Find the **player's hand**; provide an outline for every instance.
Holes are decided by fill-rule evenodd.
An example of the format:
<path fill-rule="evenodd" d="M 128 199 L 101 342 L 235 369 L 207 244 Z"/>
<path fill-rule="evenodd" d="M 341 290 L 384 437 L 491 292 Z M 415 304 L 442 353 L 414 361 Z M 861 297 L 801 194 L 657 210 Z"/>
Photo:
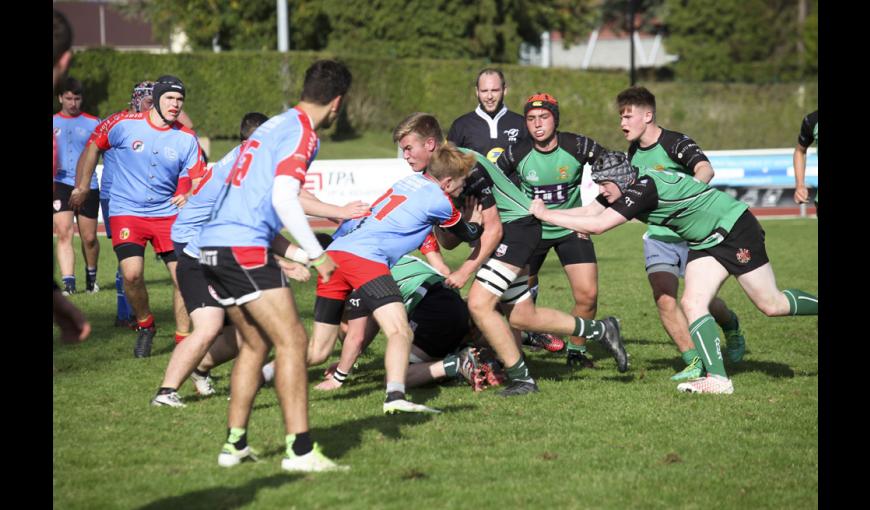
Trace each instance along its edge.
<path fill-rule="evenodd" d="M 548 213 L 548 209 L 545 204 L 541 199 L 537 198 L 532 201 L 529 210 L 537 219 L 545 220 L 544 216 Z"/>
<path fill-rule="evenodd" d="M 794 199 L 795 203 L 799 204 L 808 202 L 808 188 L 805 186 L 800 186 L 795 189 L 794 195 Z"/>
<path fill-rule="evenodd" d="M 471 217 L 468 222 L 476 223 L 480 225 L 483 224 L 482 205 L 475 200 L 476 202 L 471 210 Z"/>
<path fill-rule="evenodd" d="M 471 275 L 469 272 L 462 269 L 457 269 L 459 270 L 453 272 L 446 278 L 444 283 L 447 287 L 452 288 L 460 289 L 464 287 Z"/>
<path fill-rule="evenodd" d="M 312 261 L 312 266 L 314 262 L 324 260 L 314 267 L 322 279 L 323 283 L 328 282 L 332 274 L 336 270 L 336 266 L 328 254 L 329 253 L 324 252 L 318 259 Z"/>
<path fill-rule="evenodd" d="M 65 297 L 61 294 L 60 290 L 54 290 L 53 301 L 53 313 L 54 319 L 61 331 L 61 342 L 69 344 L 80 343 L 86 340 L 91 332 L 91 327 L 81 311 L 76 307 Z"/>
<path fill-rule="evenodd" d="M 87 192 L 82 192 L 79 188 L 74 188 L 71 192 L 70 197 L 68 203 L 69 207 L 74 211 L 78 211 L 82 206 L 87 195 Z"/>
<path fill-rule="evenodd" d="M 340 208 L 341 210 L 341 215 L 338 219 L 352 219 L 367 216 L 370 212 L 370 205 L 362 201 L 358 200 L 349 203 Z"/>
<path fill-rule="evenodd" d="M 275 256 L 276 261 L 284 273 L 287 277 L 296 281 L 303 282 L 308 281 L 311 275 L 309 270 L 303 265 L 299 263 L 287 260 L 281 257 Z"/>
<path fill-rule="evenodd" d="M 179 208 L 182 208 L 186 203 L 188 198 L 186 194 L 181 194 L 183 195 L 179 195 L 173 196 L 169 203 L 171 203 Z"/>

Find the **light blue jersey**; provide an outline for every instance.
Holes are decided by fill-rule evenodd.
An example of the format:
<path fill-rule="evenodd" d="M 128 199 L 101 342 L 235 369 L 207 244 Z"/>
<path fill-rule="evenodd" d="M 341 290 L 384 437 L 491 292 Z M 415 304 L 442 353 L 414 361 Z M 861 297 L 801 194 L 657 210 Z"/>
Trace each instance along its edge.
<path fill-rule="evenodd" d="M 357 223 L 348 232 L 334 240 L 329 246 L 329 251 L 343 251 L 373 261 L 383 263 L 391 267 L 404 255 L 420 247 L 435 224 L 445 228 L 452 227 L 461 220 L 461 214 L 454 206 L 450 198 L 430 176 L 418 172 L 393 184 L 391 188 L 373 204 L 370 215 Z"/>
<path fill-rule="evenodd" d="M 308 168 L 316 156 L 319 145 L 319 140 L 307 115 L 296 107 L 282 114 L 273 117 L 259 127 L 241 147 L 239 156 L 229 175 L 228 182 L 213 211 L 212 218 L 200 231 L 194 242 L 196 246 L 223 247 L 268 247 L 284 225 L 272 206 L 272 193 L 275 176 L 288 175 L 299 180 L 301 189 Z"/>
<path fill-rule="evenodd" d="M 210 218 L 214 204 L 223 193 L 226 180 L 239 154 L 242 145 L 238 145 L 210 168 L 205 171 L 201 180 L 184 206 L 179 212 L 171 231 L 171 240 L 176 243 L 188 243 L 184 251 L 195 258 L 199 258 L 199 250 L 195 243 L 191 242 L 201 228 Z"/>
<path fill-rule="evenodd" d="M 58 169 L 54 181 L 75 187 L 76 173 L 76 166 L 80 156 L 89 138 L 100 122 L 98 118 L 86 113 L 82 113 L 74 117 L 67 116 L 60 112 L 53 116 L 53 127 L 58 151 L 57 158 Z M 91 178 L 90 189 L 97 189 L 98 185 L 96 175 Z"/>
<path fill-rule="evenodd" d="M 116 150 L 110 198 L 110 216 L 165 217 L 177 214 L 178 208 L 169 201 L 178 192 L 186 192 L 189 188 L 191 179 L 200 177 L 203 167 L 202 154 L 194 132 L 177 122 L 161 129 L 150 122 L 150 111 L 141 113 L 123 112 L 112 116 L 97 127 L 88 143 L 95 143 L 102 152 L 112 148 Z"/>

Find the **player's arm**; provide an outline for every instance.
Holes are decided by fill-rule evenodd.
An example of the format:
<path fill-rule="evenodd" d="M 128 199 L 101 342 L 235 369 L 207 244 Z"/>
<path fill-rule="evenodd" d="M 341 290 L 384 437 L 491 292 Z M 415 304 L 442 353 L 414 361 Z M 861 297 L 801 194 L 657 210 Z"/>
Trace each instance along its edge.
<path fill-rule="evenodd" d="M 710 162 L 698 144 L 688 136 L 682 135 L 668 146 L 669 157 L 676 161 L 688 169 L 692 169 L 693 175 L 695 178 L 707 184 L 713 179 L 715 172 Z"/>
<path fill-rule="evenodd" d="M 202 150 L 194 135 L 186 155 L 184 168 L 179 175 L 176 191 L 169 202 L 180 208 L 184 206 L 191 194 L 202 178 L 207 168 L 203 156 Z"/>
<path fill-rule="evenodd" d="M 583 215 L 571 214 L 569 210 L 548 209 L 542 200 L 536 198 L 532 203 L 530 210 L 537 218 L 548 223 L 575 231 L 584 234 L 601 234 L 629 220 L 609 207 L 595 215 Z"/>
<path fill-rule="evenodd" d="M 443 275 L 448 275 L 451 271 L 445 262 L 440 250 L 440 247 L 436 237 L 435 230 L 438 230 L 438 227 L 434 227 L 432 232 L 430 232 L 419 249 L 422 254 L 426 257 L 428 263 L 431 265 Z"/>
<path fill-rule="evenodd" d="M 559 145 L 570 154 L 572 154 L 576 160 L 582 164 L 592 164 L 606 149 L 593 139 L 582 135 L 570 133 L 559 133 Z"/>
<path fill-rule="evenodd" d="M 309 263 L 317 269 L 324 281 L 328 281 L 329 277 L 335 269 L 335 265 L 325 253 L 316 238 L 309 225 L 303 209 L 298 197 L 302 182 L 295 176 L 287 174 L 278 173 L 274 179 L 272 195 L 272 206 L 283 225 L 295 240 L 307 254 L 309 258 Z"/>
<path fill-rule="evenodd" d="M 473 275 L 490 256 L 501 241 L 503 230 L 497 207 L 493 206 L 481 211 L 483 227 L 483 232 L 478 243 L 473 248 L 468 257 L 458 269 L 449 275 L 445 281 L 445 285 L 452 288 L 463 288 L 468 279 Z"/>
<path fill-rule="evenodd" d="M 89 139 L 76 164 L 76 173 L 75 186 L 70 195 L 69 204 L 72 209 L 76 210 L 80 208 L 89 192 L 90 182 L 95 170 L 100 154 L 111 147 L 108 136 L 110 126 L 111 118 L 97 126 Z"/>
<path fill-rule="evenodd" d="M 304 189 L 300 190 L 299 199 L 306 214 L 329 219 L 337 223 L 341 220 L 357 218 L 368 214 L 370 210 L 370 205 L 362 201 L 358 200 L 350 202 L 342 206 L 338 206 L 323 202 L 314 195 Z"/>
<path fill-rule="evenodd" d="M 796 146 L 793 155 L 793 162 L 795 177 L 795 186 L 794 201 L 797 203 L 804 203 L 808 202 L 809 192 L 805 183 L 807 150 L 814 140 L 810 114 L 803 119 L 797 145 Z"/>

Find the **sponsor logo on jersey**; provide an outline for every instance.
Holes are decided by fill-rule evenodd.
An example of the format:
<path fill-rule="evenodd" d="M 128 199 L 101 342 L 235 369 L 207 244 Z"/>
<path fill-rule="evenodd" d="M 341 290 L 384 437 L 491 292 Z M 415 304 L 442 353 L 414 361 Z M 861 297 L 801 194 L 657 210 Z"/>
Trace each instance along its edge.
<path fill-rule="evenodd" d="M 512 143 L 513 142 L 515 142 L 517 138 L 519 133 L 519 129 L 515 128 L 511 128 L 513 129 L 508 129 L 504 131 L 504 134 L 508 137 L 508 141 Z"/>
<path fill-rule="evenodd" d="M 53 207 L 55 211 L 60 211 L 61 207 L 61 200 L 54 200 L 53 203 Z"/>
<path fill-rule="evenodd" d="M 90 133 L 88 131 L 80 127 L 77 127 L 76 130 L 76 134 L 80 136 L 86 136 Z"/>
<path fill-rule="evenodd" d="M 178 155 L 177 151 L 170 147 L 164 147 L 164 155 L 168 160 L 173 161 L 177 160 L 178 159 Z"/>
<path fill-rule="evenodd" d="M 526 175 L 526 180 L 530 181 L 539 181 L 539 178 L 535 170 L 530 170 Z"/>
<path fill-rule="evenodd" d="M 129 228 L 125 227 L 120 230 L 119 237 L 121 240 L 125 240 L 129 238 L 130 234 L 130 232 Z"/>
<path fill-rule="evenodd" d="M 564 166 L 563 166 L 558 169 L 559 173 L 559 179 L 562 180 L 568 179 L 568 167 Z"/>
<path fill-rule="evenodd" d="M 505 244 L 500 244 L 496 250 L 495 252 L 498 257 L 504 256 L 507 250 L 507 245 Z"/>
<path fill-rule="evenodd" d="M 142 152 L 144 149 L 144 142 L 140 141 L 141 140 L 137 140 L 132 143 L 131 147 L 134 152 Z"/>
<path fill-rule="evenodd" d="M 504 151 L 504 149 L 500 147 L 495 147 L 487 153 L 486 157 L 490 162 L 495 163 L 500 156 Z"/>
<path fill-rule="evenodd" d="M 62 129 L 58 127 L 54 129 L 54 135 L 56 136 L 60 136 L 62 133 Z"/>
<path fill-rule="evenodd" d="M 748 264 L 751 260 L 751 255 L 750 250 L 743 248 L 737 250 L 736 254 L 736 258 L 738 262 L 742 264 Z"/>

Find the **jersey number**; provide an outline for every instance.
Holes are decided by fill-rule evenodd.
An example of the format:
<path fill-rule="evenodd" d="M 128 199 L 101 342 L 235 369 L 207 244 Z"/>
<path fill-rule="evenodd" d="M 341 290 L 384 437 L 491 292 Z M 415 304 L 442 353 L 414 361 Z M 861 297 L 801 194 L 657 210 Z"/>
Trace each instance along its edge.
<path fill-rule="evenodd" d="M 231 184 L 237 187 L 241 186 L 242 180 L 246 177 L 254 155 L 254 151 L 260 146 L 260 142 L 256 140 L 250 140 L 245 143 L 240 152 L 240 154 L 233 167 L 229 175 L 226 182 Z"/>
<path fill-rule="evenodd" d="M 372 206 L 373 210 L 385 199 L 389 196 L 389 200 L 385 206 L 374 215 L 375 219 L 379 220 L 383 220 L 388 214 L 405 201 L 407 200 L 407 196 L 403 195 L 395 195 L 391 194 L 393 191 L 392 187 L 379 198 L 375 202 Z"/>

